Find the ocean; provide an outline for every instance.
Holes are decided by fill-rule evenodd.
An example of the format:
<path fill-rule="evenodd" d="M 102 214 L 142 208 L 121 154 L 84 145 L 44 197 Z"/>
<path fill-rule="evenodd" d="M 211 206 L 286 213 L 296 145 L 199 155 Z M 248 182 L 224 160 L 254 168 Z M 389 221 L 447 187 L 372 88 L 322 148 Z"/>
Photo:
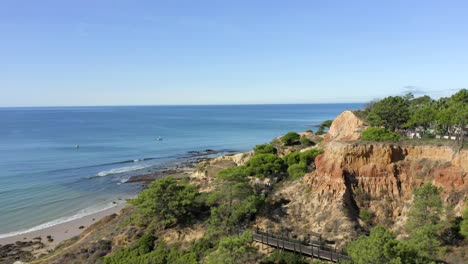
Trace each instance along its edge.
<path fill-rule="evenodd" d="M 217 150 L 248 151 L 258 144 L 270 142 L 274 138 L 289 131 L 316 130 L 323 120 L 335 118 L 341 111 L 361 108 L 364 104 L 303 104 L 299 105 L 243 105 L 209 106 L 147 106 L 0 108 L 0 237 L 39 229 L 86 215 L 111 207 L 113 203 L 135 196 L 142 187 L 138 184 L 124 183 L 129 176 L 151 172 L 188 157 L 190 151 Z"/>

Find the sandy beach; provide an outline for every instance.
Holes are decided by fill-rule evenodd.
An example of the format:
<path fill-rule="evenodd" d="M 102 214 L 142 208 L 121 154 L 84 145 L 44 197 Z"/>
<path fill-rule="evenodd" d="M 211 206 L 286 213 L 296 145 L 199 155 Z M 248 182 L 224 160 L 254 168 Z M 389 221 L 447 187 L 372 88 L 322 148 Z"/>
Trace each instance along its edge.
<path fill-rule="evenodd" d="M 103 218 L 114 213 L 119 213 L 121 209 L 125 207 L 127 203 L 125 202 L 121 202 L 112 207 L 99 212 L 95 213 L 76 219 L 39 230 L 26 233 L 3 238 L 0 238 L 0 246 L 16 243 L 18 241 L 25 242 L 37 240 L 37 237 L 40 237 L 42 243 L 46 246 L 41 251 L 51 250 L 61 242 L 81 234 L 86 228 Z M 53 239 L 49 241 L 48 236 L 49 236 Z"/>

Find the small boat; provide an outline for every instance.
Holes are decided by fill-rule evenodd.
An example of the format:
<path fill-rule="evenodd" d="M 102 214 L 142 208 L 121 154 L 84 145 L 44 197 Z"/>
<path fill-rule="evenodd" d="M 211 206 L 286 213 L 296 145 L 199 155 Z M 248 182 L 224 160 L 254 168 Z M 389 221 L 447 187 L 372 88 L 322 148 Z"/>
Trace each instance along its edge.
<path fill-rule="evenodd" d="M 80 145 L 76 145 L 76 147 L 75 145 L 76 149 L 80 148 Z"/>
<path fill-rule="evenodd" d="M 156 141 L 162 141 L 163 140 L 162 137 L 160 137 L 160 136 L 156 138 Z"/>

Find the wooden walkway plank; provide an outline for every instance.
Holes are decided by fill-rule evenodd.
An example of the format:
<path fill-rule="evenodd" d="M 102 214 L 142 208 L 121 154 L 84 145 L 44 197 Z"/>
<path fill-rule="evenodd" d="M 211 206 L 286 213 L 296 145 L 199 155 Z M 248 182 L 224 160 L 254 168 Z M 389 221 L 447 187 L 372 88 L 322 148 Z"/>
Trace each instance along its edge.
<path fill-rule="evenodd" d="M 306 244 L 302 242 L 293 240 L 288 240 L 270 233 L 257 230 L 253 230 L 253 240 L 260 243 L 279 249 L 288 251 L 314 258 L 316 258 L 333 262 L 337 262 L 345 260 L 347 261 L 351 261 L 351 257 L 336 252 L 336 247 L 335 249 L 322 246 L 318 244 Z"/>

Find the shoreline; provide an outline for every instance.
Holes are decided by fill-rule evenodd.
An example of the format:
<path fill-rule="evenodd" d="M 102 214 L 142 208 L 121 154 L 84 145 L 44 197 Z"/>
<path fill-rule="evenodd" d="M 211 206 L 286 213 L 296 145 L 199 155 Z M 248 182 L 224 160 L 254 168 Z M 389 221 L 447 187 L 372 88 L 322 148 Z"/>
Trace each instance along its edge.
<path fill-rule="evenodd" d="M 79 217 L 31 231 L 25 230 L 24 232 L 20 231 L 16 234 L 4 237 L 0 237 L 0 254 L 7 254 L 14 251 L 26 254 L 31 254 L 36 257 L 50 252 L 56 248 L 62 242 L 82 234 L 87 228 L 105 217 L 119 212 L 128 205 L 127 201 L 118 199 L 118 201 L 114 201 L 111 207 Z M 197 151 L 189 152 L 192 156 L 156 172 L 148 174 L 142 174 L 131 176 L 128 181 L 124 183 L 137 183 L 141 184 L 142 190 L 146 188 L 148 184 L 157 179 L 170 176 L 177 178 L 181 178 L 188 175 L 194 171 L 197 164 L 204 160 L 213 158 L 212 155 L 221 154 L 228 155 L 236 152 L 234 151 L 219 151 L 208 150 L 204 151 Z"/>
<path fill-rule="evenodd" d="M 64 241 L 79 235 L 90 226 L 105 217 L 112 214 L 120 212 L 123 208 L 127 206 L 127 202 L 121 202 L 109 208 L 87 215 L 65 222 L 64 222 L 37 230 L 5 237 L 0 239 L 0 248 L 13 244 L 20 248 L 23 246 L 29 250 L 22 250 L 25 251 L 29 251 L 35 255 L 45 254 L 54 249 L 59 244 Z M 35 242 L 32 248 L 25 243 L 30 242 Z M 48 239 L 49 236 L 52 239 Z"/>

